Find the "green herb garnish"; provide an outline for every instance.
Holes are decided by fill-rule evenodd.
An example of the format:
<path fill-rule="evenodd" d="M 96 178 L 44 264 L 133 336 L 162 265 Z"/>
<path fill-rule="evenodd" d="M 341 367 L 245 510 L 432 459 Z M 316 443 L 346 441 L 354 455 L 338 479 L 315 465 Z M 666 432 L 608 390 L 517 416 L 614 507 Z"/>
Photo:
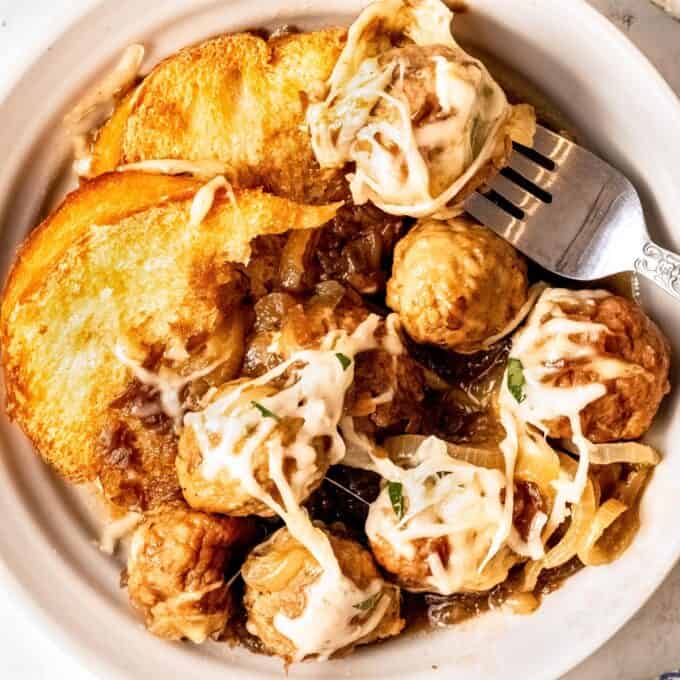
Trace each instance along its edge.
<path fill-rule="evenodd" d="M 351 359 L 345 355 L 341 353 L 336 353 L 336 356 L 342 366 L 343 370 L 347 370 L 347 369 L 351 363 Z"/>
<path fill-rule="evenodd" d="M 507 385 L 508 389 L 518 403 L 522 403 L 526 399 L 525 388 L 525 380 L 522 363 L 519 359 L 513 358 L 508 359 L 507 372 Z"/>
<path fill-rule="evenodd" d="M 363 611 L 368 611 L 373 609 L 377 605 L 383 594 L 382 590 L 377 593 L 363 601 L 357 604 L 353 605 L 354 608 Z"/>
<path fill-rule="evenodd" d="M 403 484 L 400 482 L 390 482 L 388 484 L 388 493 L 391 504 L 395 514 L 400 520 L 403 518 L 405 509 L 404 505 L 403 490 Z"/>
<path fill-rule="evenodd" d="M 255 401 L 251 401 L 251 403 L 255 408 L 259 410 L 263 417 L 269 417 L 274 419 L 278 421 L 281 418 L 274 413 L 265 407 L 261 404 Z"/>

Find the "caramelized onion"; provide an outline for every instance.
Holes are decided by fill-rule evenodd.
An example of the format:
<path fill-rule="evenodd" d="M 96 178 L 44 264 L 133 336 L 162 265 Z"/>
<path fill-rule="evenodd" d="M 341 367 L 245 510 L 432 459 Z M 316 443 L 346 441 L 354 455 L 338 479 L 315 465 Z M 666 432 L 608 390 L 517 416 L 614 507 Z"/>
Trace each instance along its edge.
<path fill-rule="evenodd" d="M 540 602 L 534 594 L 529 592 L 517 592 L 509 594 L 503 603 L 502 607 L 511 613 L 519 615 L 525 615 L 533 613 L 538 607 Z"/>
<path fill-rule="evenodd" d="M 608 551 L 606 545 L 599 545 L 598 543 L 609 526 L 627 510 L 627 506 L 615 498 L 611 498 L 598 508 L 594 518 L 593 522 L 582 546 L 578 552 L 579 559 L 587 566 L 594 566 L 604 564 L 611 562 L 613 558 L 611 552 Z"/>
<path fill-rule="evenodd" d="M 580 500 L 571 507 L 571 520 L 567 531 L 557 544 L 549 550 L 543 558 L 527 563 L 524 572 L 524 580 L 521 590 L 525 592 L 529 592 L 535 589 L 538 577 L 543 569 L 551 569 L 561 566 L 577 555 L 586 540 L 596 514 L 597 502 L 594 484 L 589 477 Z M 566 456 L 561 456 L 561 462 L 568 471 L 575 473 L 576 464 Z"/>
<path fill-rule="evenodd" d="M 661 458 L 658 452 L 651 447 L 641 443 L 635 442 L 618 442 L 620 443 L 599 444 L 594 446 L 590 455 L 590 462 L 594 464 L 605 465 L 613 463 L 625 463 L 645 465 L 656 465 L 660 462 Z"/>
<path fill-rule="evenodd" d="M 543 560 L 543 568 L 551 569 L 560 566 L 577 554 L 586 537 L 594 519 L 596 511 L 596 502 L 593 484 L 589 478 L 579 502 L 572 507 L 572 516 L 569 528 L 558 544 L 548 551 Z"/>
<path fill-rule="evenodd" d="M 614 443 L 591 444 L 590 451 L 590 464 L 607 465 L 617 463 L 624 463 L 653 466 L 660 462 L 661 456 L 655 449 L 639 442 L 618 442 Z M 571 453 L 577 454 L 578 450 L 570 440 L 560 440 L 560 446 Z"/>
<path fill-rule="evenodd" d="M 321 231 L 320 229 L 305 229 L 290 232 L 282 252 L 279 273 L 280 283 L 284 289 L 295 292 L 302 292 L 309 287 L 313 254 L 318 244 Z"/>
<path fill-rule="evenodd" d="M 639 467 L 631 470 L 623 481 L 619 482 L 612 499 L 625 506 L 626 510 L 611 520 L 594 544 L 595 551 L 589 554 L 584 551 L 583 557 L 589 559 L 591 564 L 603 564 L 612 562 L 619 558 L 632 542 L 639 528 L 639 505 L 642 493 L 651 474 L 652 467 Z M 610 515 L 619 505 L 613 505 L 605 512 Z M 604 512 L 601 521 L 606 519 Z"/>
<path fill-rule="evenodd" d="M 527 426 L 519 439 L 519 448 L 515 471 L 515 476 L 522 480 L 532 482 L 538 486 L 544 498 L 552 499 L 554 495 L 554 489 L 553 482 L 558 479 L 560 471 L 560 461 L 558 455 L 546 441 L 542 434 Z"/>
<path fill-rule="evenodd" d="M 449 455 L 453 458 L 480 467 L 504 470 L 504 458 L 502 452 L 496 447 L 483 447 L 455 444 L 450 442 L 446 442 Z M 390 456 L 397 462 L 407 462 L 427 437 L 420 435 L 400 435 L 386 439 L 383 445 Z"/>

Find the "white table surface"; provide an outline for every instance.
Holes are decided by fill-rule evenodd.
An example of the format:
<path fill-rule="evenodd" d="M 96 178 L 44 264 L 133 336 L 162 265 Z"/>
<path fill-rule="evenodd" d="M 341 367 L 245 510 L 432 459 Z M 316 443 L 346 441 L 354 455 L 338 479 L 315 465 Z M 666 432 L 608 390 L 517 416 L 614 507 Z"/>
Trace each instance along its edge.
<path fill-rule="evenodd" d="M 680 666 L 680 564 L 645 607 L 606 645 L 562 680 L 645 680 Z M 56 35 L 86 8 L 95 4 L 99 0 L 0 0 L 0 97 L 20 76 L 23 67 L 49 47 L 49 39 Z M 34 625 L 28 612 L 20 603 L 5 596 L 0 598 L 0 679 L 5 680 L 43 680 L 61 678 L 72 680 L 94 680 L 95 676 Z M 674 21 L 646 0 L 591 0 L 592 4 L 603 12 L 643 50 L 673 87 L 680 95 L 680 22 Z M 541 0 L 545 2 L 568 2 L 572 0 Z M 667 131 L 677 135 L 680 131 Z"/>

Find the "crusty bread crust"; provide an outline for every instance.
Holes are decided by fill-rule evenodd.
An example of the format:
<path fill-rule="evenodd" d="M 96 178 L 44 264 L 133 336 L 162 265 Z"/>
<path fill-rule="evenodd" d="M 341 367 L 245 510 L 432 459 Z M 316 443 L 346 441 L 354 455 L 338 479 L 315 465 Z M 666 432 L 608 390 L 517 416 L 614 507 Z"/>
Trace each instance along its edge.
<path fill-rule="evenodd" d="M 69 480 L 80 482 L 93 479 L 99 474 L 96 448 L 111 402 L 122 394 L 133 380 L 130 371 L 112 352 L 118 342 L 130 358 L 141 361 L 170 347 L 184 347 L 190 338 L 217 333 L 239 309 L 225 305 L 224 290 L 234 276 L 233 261 L 247 262 L 250 252 L 249 241 L 257 235 L 319 226 L 333 217 L 338 205 L 307 207 L 253 189 L 236 192 L 234 205 L 227 196 L 219 196 L 199 227 L 189 227 L 189 214 L 194 194 L 202 184 L 191 179 L 132 172 L 103 174 L 67 196 L 62 205 L 29 236 L 19 253 L 7 283 L 0 313 L 0 327 L 9 411 L 45 459 Z"/>
<path fill-rule="evenodd" d="M 137 89 L 124 98 L 108 123 L 101 129 L 93 149 L 92 173 L 97 174 L 115 169 L 116 165 L 154 159 L 220 160 L 233 168 L 232 182 L 242 187 L 261 186 L 275 194 L 299 201 L 321 202 L 328 179 L 338 174 L 337 170 L 321 170 L 315 160 L 305 122 L 305 110 L 308 98 L 318 91 L 330 74 L 345 42 L 346 29 L 328 29 L 312 33 L 296 34 L 266 40 L 251 34 L 222 36 L 179 51 L 156 66 Z"/>

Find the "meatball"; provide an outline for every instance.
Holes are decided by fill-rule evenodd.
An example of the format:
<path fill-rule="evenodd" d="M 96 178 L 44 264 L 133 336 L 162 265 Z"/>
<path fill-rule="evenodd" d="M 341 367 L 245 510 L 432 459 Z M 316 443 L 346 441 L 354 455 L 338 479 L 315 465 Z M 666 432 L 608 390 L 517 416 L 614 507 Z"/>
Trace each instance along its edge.
<path fill-rule="evenodd" d="M 396 245 L 392 276 L 387 285 L 387 304 L 398 313 L 407 332 L 416 342 L 436 345 L 459 352 L 470 353 L 485 347 L 485 342 L 502 331 L 513 319 L 527 300 L 527 275 L 525 262 L 509 244 L 489 230 L 463 216 L 447 221 L 423 220 Z"/>
<path fill-rule="evenodd" d="M 161 507 L 149 514 L 134 534 L 127 569 L 127 586 L 131 604 L 142 613 L 148 630 L 159 637 L 175 640 L 185 638 L 197 643 L 222 632 L 230 616 L 232 604 L 228 585 L 225 581 L 225 568 L 229 567 L 233 552 L 253 535 L 253 527 L 248 520 L 215 517 L 188 509 L 179 503 Z"/>
<path fill-rule="evenodd" d="M 256 317 L 254 332 L 248 340 L 244 370 L 247 375 L 257 376 L 272 368 L 296 351 L 305 348 L 317 348 L 325 335 L 335 329 L 352 333 L 370 313 L 358 294 L 334 281 L 328 281 L 318 285 L 313 296 L 305 300 L 283 293 L 274 293 L 263 298 L 255 305 Z M 421 419 L 421 403 L 424 398 L 424 377 L 422 367 L 408 355 L 401 342 L 399 329 L 391 322 L 398 320 L 394 317 L 379 325 L 376 336 L 383 346 L 360 354 L 356 358 L 354 383 L 346 395 L 345 408 L 346 414 L 362 419 L 357 425 L 361 431 L 370 431 L 392 429 L 415 431 Z M 389 333 L 390 341 L 383 341 Z"/>
<path fill-rule="evenodd" d="M 535 125 L 533 110 L 528 106 L 510 107 L 504 93 L 481 62 L 465 52 L 447 31 L 452 16 L 443 3 L 430 3 L 426 12 L 416 3 L 403 1 L 373 4 L 356 21 L 330 80 L 325 101 L 312 103 L 306 111 L 314 154 L 322 167 L 338 167 L 352 162 L 353 172 L 347 175 L 355 204 L 362 204 L 369 200 L 387 213 L 417 217 L 433 215 L 452 202 L 459 203 L 507 162 L 512 140 L 530 145 Z"/>
<path fill-rule="evenodd" d="M 270 518 L 276 514 L 272 508 L 250 492 L 242 480 L 234 474 L 228 465 L 221 465 L 216 474 L 206 474 L 203 467 L 204 457 L 195 426 L 185 423 L 179 444 L 179 451 L 176 462 L 177 471 L 184 498 L 193 508 L 236 516 L 257 515 Z M 278 488 L 271 478 L 269 466 L 269 446 L 279 440 L 284 449 L 294 442 L 302 425 L 300 418 L 284 417 L 278 419 L 273 431 L 266 436 L 252 453 L 249 465 L 253 480 L 263 491 L 280 501 Z M 298 502 L 303 502 L 320 484 L 330 466 L 329 451 L 329 442 L 322 436 L 311 442 L 315 453 L 315 460 L 300 471 L 295 457 L 285 457 L 285 473 Z M 234 421 L 242 419 L 243 410 L 256 409 L 259 401 L 277 392 L 274 386 L 249 384 L 235 401 L 226 406 L 220 417 L 234 416 Z M 243 455 L 254 435 L 246 422 L 233 450 L 228 453 L 236 458 Z M 207 408 L 232 391 L 241 388 L 241 381 L 226 385 L 215 393 Z M 220 437 L 216 434 L 208 436 Z"/>
<path fill-rule="evenodd" d="M 141 419 L 123 411 L 110 409 L 106 418 L 106 424 L 97 443 L 100 464 L 98 478 L 105 498 L 118 507 L 143 512 L 175 499 L 182 499 L 175 469 L 175 461 L 177 453 L 177 436 L 173 430 L 172 421 L 152 406 L 154 414 Z M 141 395 L 148 394 L 144 387 L 134 383 L 133 388 Z"/>
<path fill-rule="evenodd" d="M 311 589 L 322 577 L 322 569 L 308 550 L 289 533 L 288 529 L 283 528 L 253 550 L 243 566 L 242 573 L 246 586 L 244 601 L 248 616 L 247 627 L 250 633 L 258 636 L 269 651 L 289 661 L 299 658 L 299 651 L 294 642 L 279 631 L 277 620 L 279 616 L 294 620 L 303 615 L 311 597 Z M 329 629 L 329 634 L 340 647 L 331 651 L 347 651 L 356 645 L 365 644 L 398 634 L 404 626 L 404 620 L 400 618 L 400 596 L 397 587 L 383 582 L 370 553 L 354 541 L 336 536 L 325 531 L 342 573 L 358 589 L 379 585 L 378 595 L 358 603 L 349 603 L 353 615 L 348 627 L 364 634 L 342 646 L 343 631 L 337 630 L 337 639 Z M 379 607 L 383 612 L 371 630 L 361 630 L 362 625 Z M 336 616 L 344 604 L 334 601 L 332 606 L 326 606 L 328 617 Z M 328 625 L 328 621 L 318 621 L 319 626 Z"/>
<path fill-rule="evenodd" d="M 560 289 L 547 289 L 542 295 L 525 328 L 514 337 L 511 355 L 523 362 L 525 374 L 536 373 L 544 384 L 557 388 L 571 388 L 602 384 L 603 395 L 591 401 L 580 410 L 580 422 L 583 435 L 593 442 L 600 443 L 639 438 L 648 430 L 665 394 L 669 391 L 670 346 L 667 340 L 659 329 L 635 303 L 605 291 L 572 291 Z M 571 438 L 574 433 L 566 412 L 563 417 L 552 418 L 540 423 L 552 438 Z M 535 409 L 530 391 L 526 400 L 528 408 Z M 546 348 L 557 347 L 548 357 L 543 357 Z"/>
<path fill-rule="evenodd" d="M 428 438 L 416 453 L 420 462 L 415 468 L 399 469 L 394 466 L 386 471 L 395 480 L 386 484 L 378 497 L 370 506 L 366 524 L 366 533 L 376 560 L 407 590 L 448 595 L 455 593 L 488 590 L 507 578 L 508 570 L 519 559 L 504 545 L 480 572 L 502 523 L 504 510 L 503 499 L 505 480 L 501 471 L 477 467 L 449 458 L 440 440 Z"/>

